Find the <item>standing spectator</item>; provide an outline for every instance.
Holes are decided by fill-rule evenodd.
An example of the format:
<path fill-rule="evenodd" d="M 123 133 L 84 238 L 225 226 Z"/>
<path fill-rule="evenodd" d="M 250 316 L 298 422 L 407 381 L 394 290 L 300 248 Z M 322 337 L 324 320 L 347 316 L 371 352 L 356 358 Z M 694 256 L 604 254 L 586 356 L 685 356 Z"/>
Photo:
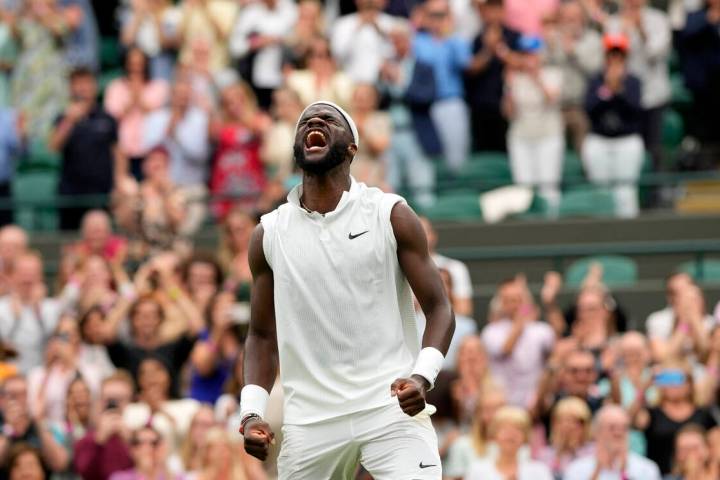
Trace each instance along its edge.
<path fill-rule="evenodd" d="M 291 32 L 284 37 L 284 62 L 286 68 L 304 68 L 307 66 L 305 62 L 311 47 L 317 37 L 325 37 L 326 30 L 325 13 L 323 9 L 323 3 L 318 0 L 299 0 L 297 7 L 297 20 Z"/>
<path fill-rule="evenodd" d="M 511 59 L 513 50 L 517 48 L 520 34 L 506 25 L 503 7 L 503 0 L 489 0 L 482 2 L 476 2 L 483 24 L 482 29 L 473 41 L 472 47 L 473 57 L 467 71 L 466 78 L 467 97 L 471 112 L 472 136 L 474 140 L 473 150 L 481 151 L 505 151 L 508 125 L 501 108 L 501 101 L 503 94 L 506 65 Z"/>
<path fill-rule="evenodd" d="M 710 452 L 705 429 L 697 425 L 689 424 L 679 430 L 676 435 L 674 440 L 675 448 L 675 454 L 673 464 L 672 474 L 664 476 L 664 480 L 710 480 L 718 477 L 718 465 L 710 463 Z"/>
<path fill-rule="evenodd" d="M 334 56 L 342 68 L 354 82 L 374 84 L 377 80 L 383 63 L 392 53 L 392 47 L 389 42 L 387 36 L 397 20 L 393 17 L 383 12 L 386 3 L 385 0 L 355 0 L 357 7 L 357 12 L 340 17 L 335 22 L 332 29 L 330 42 Z"/>
<path fill-rule="evenodd" d="M 168 456 L 167 447 L 161 435 L 150 426 L 146 426 L 138 428 L 131 433 L 130 440 L 130 450 L 134 465 L 132 469 L 113 473 L 108 480 L 182 480 L 184 476 L 171 474 L 168 470 L 167 464 Z"/>
<path fill-rule="evenodd" d="M 457 173 L 465 162 L 469 148 L 469 113 L 464 98 L 463 76 L 471 61 L 470 45 L 466 40 L 453 33 L 452 20 L 448 0 L 428 0 L 422 7 L 423 25 L 426 30 L 420 32 L 415 36 L 413 48 L 417 59 L 432 66 L 435 74 L 436 88 L 436 99 L 431 108 L 431 116 L 440 138 L 443 151 L 444 160 L 451 170 Z"/>
<path fill-rule="evenodd" d="M 388 181 L 396 191 L 405 184 L 409 187 L 413 201 L 421 207 L 429 207 L 435 202 L 435 167 L 429 157 L 441 153 L 440 141 L 430 115 L 430 109 L 436 96 L 435 76 L 432 66 L 416 59 L 412 51 L 413 34 L 408 23 L 398 23 L 389 34 L 396 54 L 384 64 L 381 73 L 381 86 L 383 93 L 390 98 L 389 113 L 393 129 L 388 166 Z"/>
<path fill-rule="evenodd" d="M 26 141 L 25 122 L 24 116 L 13 109 L 9 108 L 0 108 L 0 201 L 9 202 L 11 198 L 11 182 L 15 173 L 15 166 L 19 155 L 22 151 Z M 0 207 L 0 226 L 6 225 L 12 223 L 13 213 L 10 205 L 4 205 Z"/>
<path fill-rule="evenodd" d="M 608 33 L 616 34 L 623 33 L 629 38 L 629 43 L 627 63 L 629 72 L 640 79 L 642 92 L 641 101 L 642 111 L 641 128 L 645 147 L 652 156 L 655 168 L 659 168 L 661 153 L 661 141 L 663 112 L 670 98 L 671 92 L 668 65 L 668 60 L 671 49 L 671 31 L 668 16 L 660 10 L 647 6 L 647 0 L 627 0 L 622 3 L 622 8 L 618 15 L 610 17 L 605 26 Z"/>
<path fill-rule="evenodd" d="M 15 32 L 20 49 L 20 53 L 12 74 L 11 89 L 11 105 L 27 115 L 27 128 L 28 138 L 46 139 L 58 115 L 62 113 L 68 100 L 67 77 L 67 67 L 62 54 L 61 47 L 67 33 L 63 26 L 62 13 L 55 0 L 27 0 L 20 10 L 20 16 L 15 27 Z"/>
<path fill-rule="evenodd" d="M 304 63 L 305 69 L 292 71 L 287 77 L 286 85 L 298 94 L 304 107 L 316 101 L 322 100 L 331 101 L 346 109 L 350 107 L 354 88 L 353 82 L 346 73 L 338 69 L 332 56 L 329 43 L 326 38 L 319 36 L 314 38 L 309 43 Z"/>
<path fill-rule="evenodd" d="M 269 128 L 263 133 L 262 145 L 260 153 L 266 172 L 271 180 L 277 180 L 283 183 L 290 179 L 295 166 L 293 152 L 285 147 L 294 141 L 295 128 L 303 108 L 303 104 L 297 92 L 286 87 L 273 91 L 273 104 L 272 109 L 273 121 Z"/>
<path fill-rule="evenodd" d="M 65 56 L 67 65 L 72 69 L 85 68 L 97 73 L 99 67 L 98 51 L 100 42 L 97 22 L 90 0 L 57 0 L 61 8 L 69 32 L 65 42 Z"/>
<path fill-rule="evenodd" d="M 536 187 L 547 202 L 551 214 L 556 214 L 559 206 L 560 194 L 558 187 L 561 177 L 565 145 L 563 120 L 560 105 L 562 86 L 562 72 L 555 67 L 543 66 L 540 54 L 543 44 L 542 38 L 531 36 L 522 36 L 517 44 L 521 53 L 516 66 L 508 72 L 505 88 L 504 105 L 506 114 L 510 120 L 510 127 L 508 133 L 508 143 L 513 179 L 515 183 Z"/>
<path fill-rule="evenodd" d="M 130 170 L 136 179 L 140 179 L 140 164 L 143 158 L 147 153 L 143 144 L 143 136 L 145 120 L 150 113 L 166 104 L 169 96 L 169 85 L 163 79 L 151 80 L 148 59 L 142 50 L 138 47 L 129 47 L 125 57 L 125 76 L 112 81 L 107 88 L 104 97 L 104 108 L 118 121 L 118 146 L 123 155 L 121 158 L 130 158 Z M 128 166 L 118 166 L 118 170 L 126 174 Z"/>
<path fill-rule="evenodd" d="M 595 432 L 595 453 L 572 462 L 565 471 L 564 480 L 585 480 L 595 478 L 599 479 L 632 478 L 647 480 L 660 480 L 660 472 L 656 464 L 650 460 L 629 451 L 628 444 L 628 433 L 630 426 L 628 415 L 621 407 L 614 405 L 609 405 L 602 408 L 596 415 L 594 428 Z"/>
<path fill-rule="evenodd" d="M 253 206 L 265 187 L 266 181 L 264 169 L 260 159 L 261 140 L 263 131 L 268 128 L 269 118 L 260 113 L 251 90 L 245 83 L 236 83 L 224 88 L 222 92 L 222 107 L 218 116 L 211 122 L 209 136 L 217 145 L 210 182 L 210 191 L 212 195 L 222 197 L 211 204 L 215 218 L 222 220 L 234 203 L 249 207 Z"/>
<path fill-rule="evenodd" d="M 181 19 L 179 10 L 171 4 L 170 0 L 136 0 L 131 3 L 129 10 L 122 20 L 121 43 L 128 49 L 135 46 L 143 52 L 149 61 L 149 78 L 171 81 L 175 60 L 175 51 L 178 43 L 179 23 Z"/>
<path fill-rule="evenodd" d="M 35 253 L 23 253 L 15 261 L 11 282 L 11 289 L 8 295 L 0 299 L 0 338 L 14 346 L 19 355 L 17 361 L 18 366 L 22 372 L 27 373 L 34 367 L 42 365 L 44 352 L 47 340 L 56 327 L 61 311 L 61 305 L 57 300 L 47 297 L 47 288 L 43 280 L 43 266 L 41 257 Z"/>
<path fill-rule="evenodd" d="M 502 282 L 498 288 L 501 318 L 489 324 L 482 330 L 482 339 L 490 358 L 491 370 L 501 385 L 508 393 L 508 404 L 517 406 L 528 407 L 538 385 L 545 361 L 552 349 L 555 339 L 555 334 L 549 325 L 537 320 L 537 308 L 529 302 L 528 294 L 519 280 L 515 278 Z"/>
<path fill-rule="evenodd" d="M 218 73 L 228 66 L 228 41 L 232 29 L 238 15 L 238 3 L 231 0 L 184 0 L 180 2 L 181 20 L 179 32 L 179 61 L 184 64 L 190 62 L 192 45 L 197 41 L 207 42 L 209 46 L 209 62 L 210 70 L 214 73 Z"/>
<path fill-rule="evenodd" d="M 73 71 L 70 77 L 70 88 L 72 101 L 63 115 L 58 118 L 50 139 L 50 148 L 63 154 L 58 193 L 66 196 L 109 194 L 112 188 L 114 171 L 114 151 L 117 141 L 117 122 L 97 102 L 98 87 L 95 75 L 89 70 L 80 68 Z M 90 204 L 86 204 L 61 209 L 60 227 L 64 230 L 74 230 L 78 228 L 82 217 L 86 211 L 90 210 Z"/>
<path fill-rule="evenodd" d="M 554 15 L 560 3 L 560 0 L 504 0 L 505 8 L 505 14 L 509 26 L 514 29 L 525 35 L 540 35 L 542 32 L 543 21 L 548 17 Z"/>
<path fill-rule="evenodd" d="M 27 252 L 29 242 L 27 233 L 22 228 L 15 225 L 7 225 L 0 228 L 0 297 L 9 294 L 12 287 L 12 278 L 14 271 L 14 266 L 17 259 L 23 254 Z"/>
<path fill-rule="evenodd" d="M 377 91 L 373 85 L 367 84 L 360 84 L 355 88 L 352 99 L 352 106 L 350 113 L 357 126 L 361 140 L 356 154 L 350 166 L 350 172 L 357 180 L 371 186 L 378 187 L 384 190 L 388 190 L 385 178 L 386 164 L 386 153 L 390 145 L 392 134 L 392 127 L 389 116 L 386 112 L 378 110 L 379 100 Z"/>
<path fill-rule="evenodd" d="M 585 99 L 585 106 L 591 122 L 591 134 L 587 136 L 582 148 L 583 161 L 589 178 L 593 183 L 611 186 L 614 195 L 616 216 L 628 218 L 638 215 L 639 206 L 636 182 L 639 176 L 644 158 L 644 149 L 640 133 L 642 114 L 640 81 L 628 72 L 626 61 L 629 46 L 627 37 L 606 35 L 604 39 L 606 54 L 606 62 L 605 71 L 590 82 Z"/>
<path fill-rule="evenodd" d="M 230 49 L 233 56 L 238 59 L 243 59 L 250 64 L 251 76 L 247 79 L 253 87 L 260 107 L 266 110 L 270 107 L 272 96 L 272 90 L 281 86 L 283 82 L 282 68 L 283 64 L 283 51 L 282 44 L 284 37 L 293 27 L 297 19 L 297 8 L 295 3 L 289 0 L 262 0 L 255 2 L 251 2 L 243 9 L 233 30 L 230 40 Z"/>
<path fill-rule="evenodd" d="M 207 178 L 208 170 L 209 144 L 207 135 L 209 120 L 208 113 L 191 105 L 192 87 L 187 79 L 182 77 L 177 79 L 172 89 L 169 105 L 148 115 L 144 123 L 144 149 L 149 150 L 161 145 L 166 148 L 170 156 L 170 175 L 173 182 L 180 186 L 191 188 L 187 193 L 193 195 L 203 195 L 206 190 L 205 185 Z"/>
<path fill-rule="evenodd" d="M 561 99 L 564 121 L 575 151 L 580 153 L 585 136 L 589 130 L 589 121 L 584 108 L 584 101 L 589 78 L 599 72 L 602 67 L 602 43 L 600 34 L 589 27 L 585 13 L 579 0 L 570 0 L 560 4 L 557 17 L 557 23 L 552 29 L 548 28 L 551 23 L 546 23 L 547 57 L 547 64 L 559 67 L 562 71 L 563 79 Z"/>

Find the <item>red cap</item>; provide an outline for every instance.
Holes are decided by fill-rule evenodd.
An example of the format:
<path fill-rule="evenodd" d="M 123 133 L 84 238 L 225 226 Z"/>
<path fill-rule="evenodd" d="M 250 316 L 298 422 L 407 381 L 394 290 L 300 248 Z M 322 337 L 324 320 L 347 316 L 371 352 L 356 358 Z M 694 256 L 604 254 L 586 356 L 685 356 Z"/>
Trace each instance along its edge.
<path fill-rule="evenodd" d="M 625 53 L 629 50 L 629 41 L 628 37 L 623 34 L 616 33 L 614 34 L 608 34 L 604 35 L 603 40 L 603 44 L 606 51 L 615 50 L 619 50 Z"/>

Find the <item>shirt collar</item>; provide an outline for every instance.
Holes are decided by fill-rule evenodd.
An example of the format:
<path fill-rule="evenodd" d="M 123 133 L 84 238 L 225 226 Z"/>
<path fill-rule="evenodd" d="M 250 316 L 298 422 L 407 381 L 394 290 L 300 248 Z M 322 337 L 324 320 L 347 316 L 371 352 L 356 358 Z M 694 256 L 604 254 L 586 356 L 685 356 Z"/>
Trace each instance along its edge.
<path fill-rule="evenodd" d="M 308 212 L 300 203 L 300 199 L 302 195 L 302 183 L 295 186 L 289 193 L 287 197 L 288 202 L 309 215 L 314 216 L 326 217 L 335 215 L 342 210 L 358 196 L 361 188 L 359 183 L 351 175 L 350 177 L 351 183 L 349 191 L 343 191 L 342 195 L 335 209 L 334 210 L 323 215 L 317 212 Z"/>

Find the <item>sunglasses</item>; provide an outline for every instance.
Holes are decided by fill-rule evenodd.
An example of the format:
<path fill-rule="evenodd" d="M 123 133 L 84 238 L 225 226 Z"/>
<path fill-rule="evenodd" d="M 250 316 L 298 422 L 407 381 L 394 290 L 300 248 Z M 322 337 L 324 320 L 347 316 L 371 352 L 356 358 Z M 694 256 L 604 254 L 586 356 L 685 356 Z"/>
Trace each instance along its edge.
<path fill-rule="evenodd" d="M 435 11 L 433 12 L 428 12 L 428 16 L 432 18 L 443 18 L 447 16 L 449 12 L 445 11 Z"/>

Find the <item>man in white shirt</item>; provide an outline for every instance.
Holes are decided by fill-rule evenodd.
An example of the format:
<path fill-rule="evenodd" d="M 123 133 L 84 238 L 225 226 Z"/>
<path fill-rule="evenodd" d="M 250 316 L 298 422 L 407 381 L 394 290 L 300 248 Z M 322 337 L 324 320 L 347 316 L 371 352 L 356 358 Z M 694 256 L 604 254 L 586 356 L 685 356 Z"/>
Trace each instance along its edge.
<path fill-rule="evenodd" d="M 43 280 L 43 265 L 40 256 L 35 253 L 24 253 L 16 259 L 11 279 L 11 292 L 0 299 L 0 339 L 14 347 L 18 354 L 16 361 L 21 372 L 28 373 L 32 368 L 43 364 L 45 345 L 56 327 L 61 311 L 61 305 L 57 300 L 47 297 L 47 289 Z"/>
<path fill-rule="evenodd" d="M 331 43 L 334 56 L 343 70 L 357 83 L 376 83 L 383 63 L 392 56 L 393 50 L 389 35 L 398 19 L 383 12 L 385 0 L 356 0 L 358 12 L 340 17 L 336 22 L 332 30 Z"/>
<path fill-rule="evenodd" d="M 599 410 L 595 418 L 596 442 L 596 450 L 594 455 L 581 458 L 572 462 L 565 471 L 564 480 L 625 480 L 629 479 L 646 480 L 660 480 L 661 476 L 657 465 L 653 461 L 629 451 L 628 438 L 630 420 L 628 415 L 623 408 L 617 405 L 607 405 Z"/>
<path fill-rule="evenodd" d="M 360 139 L 353 119 L 336 104 L 316 101 L 303 112 L 297 125 L 294 149 L 295 161 L 303 172 L 303 182 L 290 192 L 287 203 L 262 218 L 251 239 L 248 257 L 254 280 L 250 327 L 245 348 L 245 386 L 241 393 L 241 426 L 246 452 L 264 461 L 274 436 L 263 417 L 278 367 L 285 396 L 283 439 L 278 465 L 280 480 L 346 479 L 353 476 L 359 462 L 377 479 L 441 480 L 441 469 L 437 440 L 429 415 L 435 410 L 425 404 L 425 393 L 432 387 L 443 363 L 454 329 L 454 316 L 437 269 L 431 259 L 419 220 L 402 198 L 356 182 L 348 173 Z M 424 311 L 426 324 L 422 341 L 417 338 L 413 293 Z"/>

